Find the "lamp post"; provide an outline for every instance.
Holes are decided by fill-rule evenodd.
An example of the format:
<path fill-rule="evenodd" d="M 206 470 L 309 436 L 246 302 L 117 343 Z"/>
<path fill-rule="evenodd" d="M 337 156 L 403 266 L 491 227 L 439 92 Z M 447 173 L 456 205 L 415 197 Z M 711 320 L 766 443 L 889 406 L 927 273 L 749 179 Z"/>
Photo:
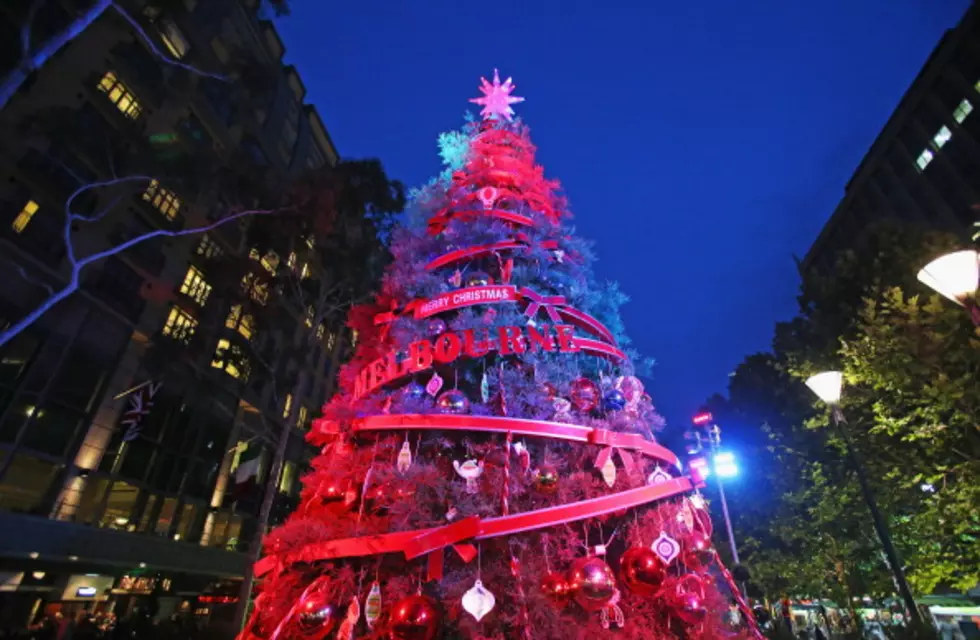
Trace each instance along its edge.
<path fill-rule="evenodd" d="M 923 622 L 906 579 L 900 558 L 893 544 L 887 523 L 880 513 L 861 461 L 851 442 L 849 435 L 844 427 L 845 421 L 840 405 L 843 379 L 840 371 L 827 371 L 813 376 L 806 380 L 806 385 L 826 404 L 831 408 L 832 419 L 844 442 L 847 456 L 857 475 L 862 493 L 871 514 L 876 532 L 882 545 L 891 568 L 894 580 L 912 621 L 918 625 Z"/>
<path fill-rule="evenodd" d="M 918 272 L 917 278 L 932 289 L 967 309 L 975 325 L 980 326 L 980 307 L 975 300 L 980 278 L 980 254 L 975 250 L 961 250 L 938 257 L 929 263 Z"/>
<path fill-rule="evenodd" d="M 732 453 L 719 451 L 721 435 L 721 430 L 718 425 L 713 423 L 713 417 L 710 413 L 704 412 L 694 416 L 693 421 L 695 427 L 705 428 L 711 462 L 706 468 L 710 469 L 713 467 L 718 480 L 717 484 L 731 552 L 734 564 L 740 564 L 731 520 L 724 489 L 723 478 L 737 476 L 737 468 Z M 697 443 L 697 449 L 701 448 L 702 438 L 701 433 L 696 430 L 693 435 Z"/>

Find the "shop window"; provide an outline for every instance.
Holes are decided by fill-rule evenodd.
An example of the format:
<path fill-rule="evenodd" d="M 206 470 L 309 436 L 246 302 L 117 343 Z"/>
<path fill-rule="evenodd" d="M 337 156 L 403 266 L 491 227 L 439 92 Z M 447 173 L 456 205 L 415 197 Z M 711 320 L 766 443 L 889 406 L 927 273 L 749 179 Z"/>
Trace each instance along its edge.
<path fill-rule="evenodd" d="M 37 211 L 39 210 L 39 206 L 37 202 L 33 200 L 28 200 L 17 215 L 12 223 L 11 227 L 15 233 L 21 233 L 28 225 Z"/>
<path fill-rule="evenodd" d="M 0 510 L 27 513 L 41 513 L 43 500 L 53 481 L 57 472 L 57 465 L 25 454 L 18 454 L 14 458 L 7 472 L 0 481 Z"/>
<path fill-rule="evenodd" d="M 184 504 L 182 508 L 177 530 L 175 534 L 175 540 L 187 540 L 192 532 L 194 520 L 198 510 L 198 505 L 190 504 Z"/>
<path fill-rule="evenodd" d="M 212 286 L 207 283 L 202 272 L 194 266 L 190 266 L 180 287 L 179 291 L 193 300 L 199 305 L 204 306 L 212 290 Z"/>
<path fill-rule="evenodd" d="M 126 85 L 118 78 L 114 72 L 108 71 L 102 78 L 98 85 L 99 91 L 105 93 L 109 100 L 127 117 L 134 120 L 138 119 L 141 114 L 141 107 L 139 102 Z"/>
<path fill-rule="evenodd" d="M 162 498 L 158 495 L 150 495 L 147 499 L 145 506 L 141 515 L 138 527 L 138 531 L 142 533 L 148 533 L 154 520 L 156 507 Z"/>
<path fill-rule="evenodd" d="M 73 517 L 74 521 L 83 524 L 91 524 L 99 519 L 102 500 L 110 483 L 110 479 L 99 477 L 89 476 L 85 481 L 85 485 L 80 497 L 75 513 Z"/>
<path fill-rule="evenodd" d="M 112 486 L 107 498 L 105 510 L 100 520 L 100 527 L 122 530 L 129 530 L 135 527 L 135 523 L 130 523 L 140 493 L 139 489 L 133 485 L 122 481 L 115 481 Z"/>

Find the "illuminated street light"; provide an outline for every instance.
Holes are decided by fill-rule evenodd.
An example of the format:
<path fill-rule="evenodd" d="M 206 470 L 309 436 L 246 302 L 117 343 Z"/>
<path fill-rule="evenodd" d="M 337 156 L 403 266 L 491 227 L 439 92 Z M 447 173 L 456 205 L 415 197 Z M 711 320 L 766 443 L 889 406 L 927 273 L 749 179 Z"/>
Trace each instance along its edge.
<path fill-rule="evenodd" d="M 721 478 L 731 478 L 738 476 L 738 467 L 735 460 L 734 454 L 728 451 L 722 451 L 715 454 L 713 458 L 715 473 Z"/>
<path fill-rule="evenodd" d="M 975 324 L 980 325 L 980 309 L 976 302 L 976 294 L 980 280 L 980 254 L 975 250 L 963 250 L 947 254 L 933 260 L 920 270 L 917 275 L 918 280 L 925 284 L 941 295 L 968 309 Z"/>
<path fill-rule="evenodd" d="M 842 386 L 842 373 L 837 371 L 827 371 L 812 376 L 804 382 L 819 398 L 831 408 L 832 421 L 837 428 L 844 443 L 846 454 L 855 470 L 864 498 L 871 513 L 876 532 L 882 545 L 896 585 L 911 618 L 914 623 L 921 625 L 922 619 L 906 579 L 901 560 L 893 544 L 887 523 L 880 513 L 863 466 L 845 428 L 846 423 L 840 405 Z"/>

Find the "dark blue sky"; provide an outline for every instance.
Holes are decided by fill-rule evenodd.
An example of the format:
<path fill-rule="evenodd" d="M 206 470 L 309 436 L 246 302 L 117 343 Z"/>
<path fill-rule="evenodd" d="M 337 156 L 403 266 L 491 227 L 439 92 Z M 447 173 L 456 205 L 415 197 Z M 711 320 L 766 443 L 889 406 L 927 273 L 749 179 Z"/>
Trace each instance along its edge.
<path fill-rule="evenodd" d="M 628 331 L 641 351 L 659 362 L 649 389 L 656 405 L 677 428 L 710 393 L 726 389 L 728 374 L 746 354 L 768 348 L 774 322 L 794 314 L 797 277 L 792 255 L 803 255 L 842 195 L 844 185 L 946 28 L 953 27 L 969 0 L 757 0 L 622 1 L 546 0 L 486 2 L 379 0 L 292 0 L 293 14 L 279 23 L 289 62 L 295 65 L 343 157 L 380 156 L 390 175 L 412 185 L 423 183 L 440 170 L 435 139 L 440 132 L 458 127 L 483 74 L 512 75 L 525 102 L 515 108 L 530 126 L 547 174 L 563 182 L 581 235 L 596 240 L 598 276 L 619 281 L 632 300 L 624 309 Z"/>

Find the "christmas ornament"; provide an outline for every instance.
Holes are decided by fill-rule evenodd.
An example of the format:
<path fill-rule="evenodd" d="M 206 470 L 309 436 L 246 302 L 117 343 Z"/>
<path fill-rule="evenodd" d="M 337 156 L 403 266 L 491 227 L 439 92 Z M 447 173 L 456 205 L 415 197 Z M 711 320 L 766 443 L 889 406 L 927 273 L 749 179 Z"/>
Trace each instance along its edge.
<path fill-rule="evenodd" d="M 462 270 L 456 269 L 448 280 L 451 285 L 457 288 L 461 286 L 462 280 Z"/>
<path fill-rule="evenodd" d="M 715 556 L 715 552 L 708 537 L 698 530 L 694 530 L 685 541 L 685 548 L 682 558 L 682 562 L 689 568 L 694 571 L 703 571 L 714 562 Z"/>
<path fill-rule="evenodd" d="M 680 546 L 677 541 L 663 530 L 658 537 L 651 545 L 651 549 L 668 565 L 677 557 L 680 552 Z"/>
<path fill-rule="evenodd" d="M 321 601 L 321 594 L 310 594 L 314 596 L 302 603 L 296 621 L 296 627 L 305 636 L 316 638 L 321 638 L 332 631 L 337 622 L 334 609 L 331 605 Z"/>
<path fill-rule="evenodd" d="M 672 476 L 667 472 L 658 466 L 651 472 L 647 478 L 647 485 L 653 485 L 660 484 L 671 480 Z"/>
<path fill-rule="evenodd" d="M 430 396 L 435 397 L 443 385 L 443 379 L 435 371 L 430 379 L 425 388 L 426 391 Z"/>
<path fill-rule="evenodd" d="M 503 284 L 509 284 L 511 280 L 514 265 L 514 261 L 512 258 L 508 258 L 503 264 L 500 271 L 500 279 Z"/>
<path fill-rule="evenodd" d="M 505 82 L 501 84 L 497 70 L 495 69 L 492 83 L 488 82 L 485 78 L 481 78 L 480 92 L 484 95 L 478 98 L 470 99 L 470 102 L 484 106 L 480 113 L 484 119 L 503 119 L 510 121 L 514 113 L 510 105 L 524 101 L 523 97 L 512 96 L 511 92 L 515 89 L 512 78 L 508 78 Z"/>
<path fill-rule="evenodd" d="M 484 469 L 484 465 L 483 461 L 478 461 L 470 459 L 460 464 L 459 461 L 454 461 L 453 465 L 458 475 L 466 480 L 466 489 L 468 493 L 473 494 L 477 493 L 478 489 L 477 480 L 482 474 Z"/>
<path fill-rule="evenodd" d="M 570 386 L 569 398 L 573 406 L 578 410 L 584 412 L 588 412 L 594 409 L 598 404 L 600 397 L 600 391 L 598 386 L 592 381 L 583 377 L 573 381 Z"/>
<path fill-rule="evenodd" d="M 564 261 L 565 254 L 564 250 L 556 249 L 552 253 L 556 263 L 563 264 L 563 259 Z"/>
<path fill-rule="evenodd" d="M 554 399 L 558 397 L 558 390 L 552 383 L 546 382 L 541 385 L 541 391 L 545 394 L 548 399 Z"/>
<path fill-rule="evenodd" d="M 477 190 L 477 196 L 483 205 L 485 209 L 489 209 L 493 208 L 499 196 L 499 192 L 498 189 L 492 186 L 487 186 Z"/>
<path fill-rule="evenodd" d="M 553 417 L 556 420 L 562 421 L 571 419 L 570 411 L 572 406 L 570 401 L 564 398 L 553 398 L 553 404 L 555 411 Z"/>
<path fill-rule="evenodd" d="M 689 531 L 693 530 L 694 524 L 694 515 L 688 503 L 682 503 L 677 512 L 677 521 L 682 525 L 685 531 Z"/>
<path fill-rule="evenodd" d="M 622 556 L 620 562 L 620 575 L 624 584 L 633 592 L 642 595 L 652 595 L 657 592 L 667 575 L 666 565 L 660 557 L 650 549 L 646 547 L 630 547 Z"/>
<path fill-rule="evenodd" d="M 417 400 L 422 398 L 424 395 L 426 390 L 422 385 L 414 381 L 412 381 L 400 389 L 400 393 L 403 399 Z"/>
<path fill-rule="evenodd" d="M 675 594 L 671 600 L 672 610 L 673 614 L 689 625 L 694 625 L 699 624 L 704 621 L 707 613 L 703 596 L 697 593 L 687 591 Z"/>
<path fill-rule="evenodd" d="M 512 445 L 513 452 L 518 456 L 521 471 L 526 474 L 530 468 L 530 454 L 523 442 L 517 442 Z"/>
<path fill-rule="evenodd" d="M 454 414 L 463 414 L 468 412 L 470 408 L 470 401 L 463 392 L 457 389 L 451 389 L 442 393 L 438 398 L 436 402 L 439 411 L 443 413 Z"/>
<path fill-rule="evenodd" d="M 427 325 L 427 333 L 431 336 L 437 336 L 447 331 L 447 326 L 445 321 L 437 317 L 433 317 L 428 320 Z"/>
<path fill-rule="evenodd" d="M 438 636 L 441 623 L 441 614 L 435 602 L 429 597 L 420 594 L 406 597 L 398 602 L 392 610 L 390 618 L 390 629 L 389 633 L 392 640 L 433 640 Z"/>
<path fill-rule="evenodd" d="M 617 472 L 616 466 L 611 455 L 607 458 L 600 471 L 603 479 L 607 486 L 611 488 L 614 486 L 616 480 Z"/>
<path fill-rule="evenodd" d="M 698 510 L 702 510 L 706 508 L 706 504 L 704 499 L 702 495 L 697 493 L 689 497 L 691 506 Z"/>
<path fill-rule="evenodd" d="M 600 557 L 586 556 L 575 561 L 571 567 L 568 580 L 570 589 L 576 602 L 586 610 L 591 612 L 598 611 L 609 604 L 616 592 L 615 577 L 610 567 Z"/>
<path fill-rule="evenodd" d="M 484 372 L 481 377 L 480 392 L 480 396 L 483 403 L 488 402 L 489 398 L 489 381 L 486 372 Z"/>
<path fill-rule="evenodd" d="M 403 443 L 397 457 L 396 464 L 396 469 L 401 473 L 405 473 L 410 467 L 412 463 L 412 456 L 411 447 L 407 436 Z"/>
<path fill-rule="evenodd" d="M 486 286 L 492 284 L 492 278 L 486 273 L 482 271 L 471 271 L 464 277 L 463 282 L 465 287 L 469 287 Z"/>
<path fill-rule="evenodd" d="M 627 402 L 624 393 L 617 389 L 611 389 L 606 392 L 603 398 L 603 408 L 607 411 L 620 411 L 626 407 Z"/>
<path fill-rule="evenodd" d="M 374 581 L 365 600 L 364 607 L 364 614 L 367 625 L 369 629 L 373 629 L 377 621 L 381 617 L 382 598 L 379 583 Z"/>
<path fill-rule="evenodd" d="M 556 468 L 550 464 L 542 464 L 537 470 L 535 474 L 534 481 L 535 488 L 541 493 L 550 494 L 554 493 L 558 488 L 559 476 Z"/>
<path fill-rule="evenodd" d="M 484 587 L 481 580 L 477 579 L 474 584 L 463 596 L 462 601 L 462 605 L 465 611 L 474 617 L 478 622 L 494 608 L 495 604 L 495 598 L 493 594 Z"/>
<path fill-rule="evenodd" d="M 570 586 L 567 579 L 559 573 L 550 571 L 541 579 L 540 590 L 555 604 L 561 608 L 568 604 L 571 594 Z"/>
<path fill-rule="evenodd" d="M 644 394 L 644 387 L 641 381 L 637 378 L 633 376 L 622 376 L 616 379 L 615 388 L 621 391 L 629 404 L 638 404 L 641 400 Z"/>
<path fill-rule="evenodd" d="M 622 610 L 618 605 L 621 595 L 617 588 L 613 597 L 608 604 L 600 611 L 600 625 L 605 629 L 609 629 L 612 624 L 619 628 L 625 627 L 625 616 Z"/>
<path fill-rule="evenodd" d="M 354 630 L 361 613 L 360 605 L 355 594 L 347 610 L 345 617 L 336 635 L 336 640 L 353 640 Z"/>

